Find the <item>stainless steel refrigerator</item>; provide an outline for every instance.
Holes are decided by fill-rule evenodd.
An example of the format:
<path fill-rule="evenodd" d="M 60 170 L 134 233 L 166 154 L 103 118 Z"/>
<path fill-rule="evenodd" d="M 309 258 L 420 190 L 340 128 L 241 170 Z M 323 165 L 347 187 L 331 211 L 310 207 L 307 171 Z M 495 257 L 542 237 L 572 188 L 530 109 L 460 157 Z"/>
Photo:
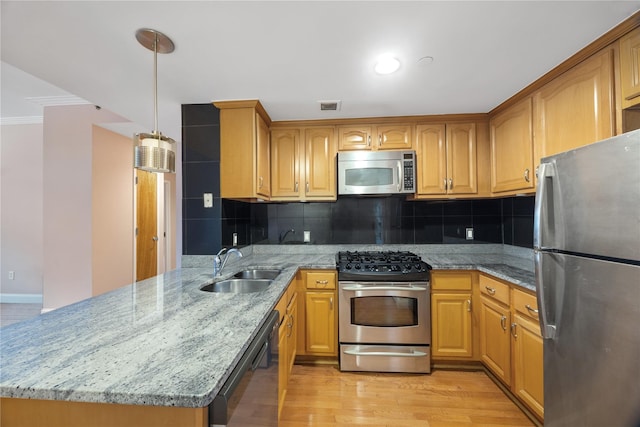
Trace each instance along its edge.
<path fill-rule="evenodd" d="M 616 137 L 543 159 L 540 167 L 534 219 L 534 246 L 536 283 L 540 322 L 544 346 L 544 392 L 545 426 L 625 426 L 640 427 L 640 131 L 633 131 Z"/>

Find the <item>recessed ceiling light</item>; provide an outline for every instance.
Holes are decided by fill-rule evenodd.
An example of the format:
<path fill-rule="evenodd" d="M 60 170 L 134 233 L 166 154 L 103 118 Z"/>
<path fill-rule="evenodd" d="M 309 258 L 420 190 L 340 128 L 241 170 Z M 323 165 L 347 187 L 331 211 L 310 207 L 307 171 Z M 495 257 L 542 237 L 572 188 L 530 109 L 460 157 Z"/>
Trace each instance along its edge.
<path fill-rule="evenodd" d="M 385 74 L 390 74 L 396 71 L 400 68 L 400 61 L 394 57 L 390 54 L 386 54 L 379 57 L 374 69 L 376 73 L 384 75 Z"/>

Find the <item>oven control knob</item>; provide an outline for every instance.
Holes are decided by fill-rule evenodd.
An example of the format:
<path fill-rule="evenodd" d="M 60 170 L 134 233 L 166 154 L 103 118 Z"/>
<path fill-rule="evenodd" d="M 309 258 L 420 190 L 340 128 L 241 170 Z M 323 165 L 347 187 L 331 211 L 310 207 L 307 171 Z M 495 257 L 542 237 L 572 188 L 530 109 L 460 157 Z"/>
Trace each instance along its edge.
<path fill-rule="evenodd" d="M 421 264 L 416 264 L 415 266 L 416 270 L 421 271 L 423 270 Z"/>
<path fill-rule="evenodd" d="M 356 270 L 359 270 L 361 268 L 360 264 L 356 264 L 355 267 Z"/>
<path fill-rule="evenodd" d="M 412 269 L 412 265 L 410 264 L 406 264 L 405 267 L 406 270 L 410 270 Z"/>
<path fill-rule="evenodd" d="M 351 264 L 346 264 L 345 269 L 349 270 L 353 267 L 352 266 Z"/>

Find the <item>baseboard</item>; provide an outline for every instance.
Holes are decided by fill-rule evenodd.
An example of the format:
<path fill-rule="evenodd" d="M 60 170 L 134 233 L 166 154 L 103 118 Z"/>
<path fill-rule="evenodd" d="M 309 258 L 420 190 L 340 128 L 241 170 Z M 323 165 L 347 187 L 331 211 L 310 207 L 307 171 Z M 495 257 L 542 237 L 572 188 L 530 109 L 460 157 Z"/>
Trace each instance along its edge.
<path fill-rule="evenodd" d="M 16 294 L 0 293 L 0 303 L 9 303 L 32 304 L 43 304 L 43 294 Z"/>

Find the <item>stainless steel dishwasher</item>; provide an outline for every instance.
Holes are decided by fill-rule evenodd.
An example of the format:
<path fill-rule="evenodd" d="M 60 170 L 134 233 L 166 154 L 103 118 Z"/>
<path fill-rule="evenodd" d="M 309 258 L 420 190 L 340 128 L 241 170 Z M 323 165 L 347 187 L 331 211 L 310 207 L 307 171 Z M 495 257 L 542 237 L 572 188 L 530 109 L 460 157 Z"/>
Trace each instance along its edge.
<path fill-rule="evenodd" d="M 209 427 L 242 427 L 246 426 L 275 427 L 278 423 L 278 365 L 277 360 L 273 355 L 272 343 L 274 336 L 277 342 L 278 326 L 278 311 L 273 311 L 269 316 L 222 388 L 209 407 Z"/>

